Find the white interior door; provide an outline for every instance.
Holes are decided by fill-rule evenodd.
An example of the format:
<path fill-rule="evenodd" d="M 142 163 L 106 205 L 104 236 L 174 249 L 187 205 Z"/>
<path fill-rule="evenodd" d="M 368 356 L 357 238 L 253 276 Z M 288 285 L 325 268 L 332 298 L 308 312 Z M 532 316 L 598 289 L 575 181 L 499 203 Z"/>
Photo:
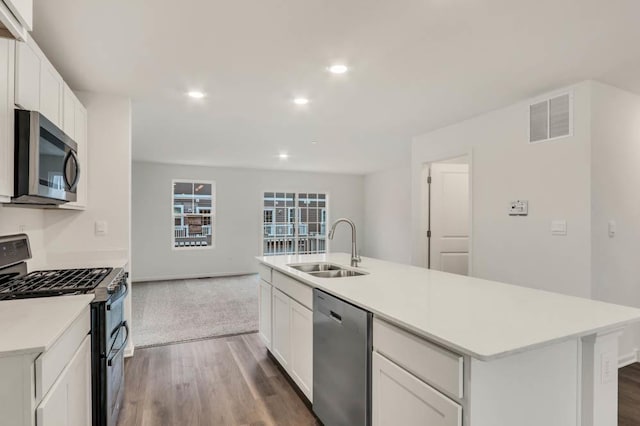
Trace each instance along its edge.
<path fill-rule="evenodd" d="M 431 232 L 430 253 L 430 268 L 463 275 L 468 275 L 469 250 L 469 164 L 432 163 L 430 170 L 431 181 L 430 204 L 430 228 Z"/>

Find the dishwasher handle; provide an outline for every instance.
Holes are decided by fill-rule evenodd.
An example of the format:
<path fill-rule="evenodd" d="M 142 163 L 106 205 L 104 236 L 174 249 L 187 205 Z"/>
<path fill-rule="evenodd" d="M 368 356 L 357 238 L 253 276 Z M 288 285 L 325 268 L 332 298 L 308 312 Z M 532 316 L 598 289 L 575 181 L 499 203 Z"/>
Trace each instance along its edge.
<path fill-rule="evenodd" d="M 330 310 L 330 317 L 334 320 L 341 324 L 342 322 L 342 316 L 338 314 L 332 310 Z"/>

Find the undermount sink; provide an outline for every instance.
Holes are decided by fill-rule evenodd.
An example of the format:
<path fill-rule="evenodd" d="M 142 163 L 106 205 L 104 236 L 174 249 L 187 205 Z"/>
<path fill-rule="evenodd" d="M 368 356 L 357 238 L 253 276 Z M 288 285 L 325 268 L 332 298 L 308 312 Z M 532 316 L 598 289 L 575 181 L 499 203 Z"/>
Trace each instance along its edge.
<path fill-rule="evenodd" d="M 316 277 L 325 278 L 335 278 L 352 277 L 366 275 L 366 273 L 353 270 L 342 269 L 338 270 L 333 270 L 314 272 L 308 273 L 311 275 Z"/>
<path fill-rule="evenodd" d="M 344 269 L 341 266 L 333 264 L 327 263 L 305 263 L 303 264 L 299 264 L 287 265 L 292 268 L 298 270 L 302 272 L 308 273 L 324 271 L 340 270 Z"/>
<path fill-rule="evenodd" d="M 328 263 L 305 263 L 303 264 L 294 264 L 288 265 L 289 267 L 316 277 L 323 278 L 338 278 L 362 276 L 367 274 L 366 272 L 356 271 L 358 270 L 347 269 L 339 265 Z"/>

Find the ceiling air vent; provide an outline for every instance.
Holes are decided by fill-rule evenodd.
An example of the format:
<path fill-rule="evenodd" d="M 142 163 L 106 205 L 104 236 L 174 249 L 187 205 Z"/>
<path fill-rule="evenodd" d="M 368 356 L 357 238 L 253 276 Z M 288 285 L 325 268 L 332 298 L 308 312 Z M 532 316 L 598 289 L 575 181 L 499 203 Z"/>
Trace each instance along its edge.
<path fill-rule="evenodd" d="M 530 105 L 529 110 L 529 143 L 536 143 L 566 137 L 572 135 L 572 109 L 573 105 L 571 93 L 565 93 Z"/>

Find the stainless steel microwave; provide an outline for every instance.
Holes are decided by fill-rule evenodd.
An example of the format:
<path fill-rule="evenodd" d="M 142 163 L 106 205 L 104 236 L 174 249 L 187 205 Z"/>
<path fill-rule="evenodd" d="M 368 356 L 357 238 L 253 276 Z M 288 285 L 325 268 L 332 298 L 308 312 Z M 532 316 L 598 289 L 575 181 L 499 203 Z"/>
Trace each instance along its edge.
<path fill-rule="evenodd" d="M 16 109 L 15 114 L 15 159 L 14 194 L 12 202 L 22 204 L 35 204 L 46 205 L 59 204 L 77 200 L 77 186 L 80 174 L 80 167 L 77 154 L 77 145 L 71 138 L 39 112 Z"/>

